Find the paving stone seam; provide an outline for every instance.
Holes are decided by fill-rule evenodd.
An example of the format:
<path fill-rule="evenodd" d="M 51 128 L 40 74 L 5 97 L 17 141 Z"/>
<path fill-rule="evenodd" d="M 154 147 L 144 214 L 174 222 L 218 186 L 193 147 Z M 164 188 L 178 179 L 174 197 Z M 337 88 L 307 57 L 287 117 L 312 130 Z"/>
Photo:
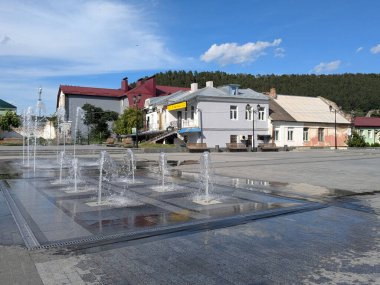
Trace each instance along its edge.
<path fill-rule="evenodd" d="M 3 193 L 8 207 L 12 215 L 21 235 L 27 248 L 30 249 L 35 248 L 40 246 L 40 245 L 37 239 L 33 233 L 25 219 L 22 215 L 14 201 L 8 190 L 8 187 L 4 181 L 0 181 L 0 188 Z"/>

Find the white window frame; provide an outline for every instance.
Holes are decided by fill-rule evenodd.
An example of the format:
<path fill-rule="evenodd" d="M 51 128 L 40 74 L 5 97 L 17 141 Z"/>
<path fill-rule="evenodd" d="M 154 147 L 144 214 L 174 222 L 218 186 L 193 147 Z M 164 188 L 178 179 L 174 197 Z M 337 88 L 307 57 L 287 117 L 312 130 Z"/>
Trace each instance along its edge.
<path fill-rule="evenodd" d="M 252 121 L 253 116 L 252 115 L 252 110 L 247 110 L 246 108 L 245 113 L 245 119 L 248 121 Z"/>
<path fill-rule="evenodd" d="M 305 127 L 304 129 L 303 127 L 303 141 L 309 141 L 309 128 Z"/>
<path fill-rule="evenodd" d="M 238 120 L 238 106 L 234 105 L 230 105 L 230 120 Z"/>
<path fill-rule="evenodd" d="M 265 121 L 265 107 L 260 107 L 260 109 L 258 111 L 258 120 L 261 121 Z"/>
<path fill-rule="evenodd" d="M 373 130 L 368 130 L 368 138 L 371 139 L 373 138 Z"/>
<path fill-rule="evenodd" d="M 287 133 L 287 139 L 288 141 L 292 141 L 294 140 L 293 136 L 294 138 L 294 128 L 288 128 Z"/>
<path fill-rule="evenodd" d="M 274 139 L 275 141 L 279 141 L 280 131 L 280 129 L 275 129 L 274 132 Z"/>

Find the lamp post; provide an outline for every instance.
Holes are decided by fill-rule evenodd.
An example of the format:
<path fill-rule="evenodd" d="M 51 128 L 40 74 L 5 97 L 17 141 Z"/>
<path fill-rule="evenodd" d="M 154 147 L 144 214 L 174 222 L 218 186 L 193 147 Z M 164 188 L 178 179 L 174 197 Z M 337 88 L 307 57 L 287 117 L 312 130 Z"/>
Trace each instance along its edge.
<path fill-rule="evenodd" d="M 252 112 L 252 142 L 251 149 L 252 147 L 252 152 L 255 152 L 255 124 L 254 115 L 261 107 L 258 103 L 257 108 L 257 110 L 254 110 L 253 106 L 252 106 L 249 104 L 246 105 L 246 110 L 250 112 Z"/>
<path fill-rule="evenodd" d="M 334 109 L 332 105 L 329 105 L 330 112 L 334 111 L 334 133 L 335 145 L 335 149 L 337 149 L 337 127 L 336 118 L 337 110 L 335 108 Z M 341 110 L 341 107 L 339 107 L 339 110 Z"/>
<path fill-rule="evenodd" d="M 133 99 L 133 103 L 136 109 L 136 148 L 138 148 L 138 103 L 140 102 L 141 98 L 141 94 L 138 94 L 136 97 L 134 94 Z"/>

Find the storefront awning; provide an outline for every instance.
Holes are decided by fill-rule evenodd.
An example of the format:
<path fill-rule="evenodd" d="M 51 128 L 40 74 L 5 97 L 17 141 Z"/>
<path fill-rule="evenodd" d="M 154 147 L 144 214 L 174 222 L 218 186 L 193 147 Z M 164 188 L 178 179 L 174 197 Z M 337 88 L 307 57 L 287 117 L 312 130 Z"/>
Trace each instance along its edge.
<path fill-rule="evenodd" d="M 201 129 L 199 128 L 183 128 L 177 132 L 181 134 L 184 133 L 192 133 L 201 132 Z"/>

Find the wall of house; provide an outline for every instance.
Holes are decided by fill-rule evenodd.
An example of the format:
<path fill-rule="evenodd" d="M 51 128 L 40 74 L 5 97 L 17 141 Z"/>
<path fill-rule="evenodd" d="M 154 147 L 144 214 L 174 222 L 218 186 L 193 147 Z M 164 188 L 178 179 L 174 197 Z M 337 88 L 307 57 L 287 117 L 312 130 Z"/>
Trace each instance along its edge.
<path fill-rule="evenodd" d="M 367 143 L 369 144 L 380 143 L 380 127 L 375 128 L 363 127 L 355 127 L 356 131 L 362 136 L 363 136 L 366 142 Z M 371 133 L 373 135 L 370 135 L 370 131 Z"/>
<path fill-rule="evenodd" d="M 67 121 L 75 121 L 76 111 L 77 107 L 83 107 L 83 105 L 87 103 L 101 108 L 105 111 L 114 111 L 121 114 L 121 106 L 120 99 L 116 98 L 100 97 L 91 96 L 75 95 L 65 95 L 65 103 L 66 115 Z"/>
<path fill-rule="evenodd" d="M 309 127 L 309 141 L 303 143 L 303 146 L 310 147 L 335 147 L 335 129 L 334 124 L 321 124 L 305 123 L 304 127 Z M 342 147 L 347 146 L 346 141 L 347 141 L 349 126 L 347 125 L 337 125 L 337 146 Z M 324 131 L 324 141 L 319 141 L 318 134 L 318 129 L 323 127 Z"/>
<path fill-rule="evenodd" d="M 121 100 L 117 98 L 99 97 L 92 96 L 74 95 L 66 95 L 65 98 L 65 105 L 64 103 L 66 114 L 66 121 L 71 123 L 71 130 L 74 130 L 74 126 L 76 118 L 76 111 L 77 107 L 83 107 L 83 105 L 87 103 L 101 108 L 105 111 L 114 111 L 121 114 Z M 78 127 L 80 131 L 83 136 L 86 136 L 88 132 L 87 126 L 82 125 Z"/>
<path fill-rule="evenodd" d="M 275 121 L 277 122 L 273 122 L 272 128 L 273 132 L 271 134 L 272 137 L 277 146 L 282 147 L 286 145 L 290 147 L 296 147 L 303 146 L 303 132 L 304 124 L 299 122 L 281 122 Z M 293 130 L 293 140 L 288 140 L 288 132 L 289 128 Z M 279 131 L 278 140 L 274 140 L 274 133 L 275 129 Z"/>
<path fill-rule="evenodd" d="M 235 135 L 239 136 L 238 143 L 244 135 L 247 140 L 248 136 L 253 134 L 253 124 L 252 120 L 245 120 L 245 110 L 247 103 L 240 103 L 232 102 L 234 103 L 220 102 L 199 102 L 198 107 L 201 113 L 203 134 L 203 142 L 207 144 L 210 147 L 215 147 L 215 145 L 219 145 L 221 147 L 225 147 L 230 141 L 230 136 Z M 268 135 L 268 104 L 260 101 L 258 104 L 265 108 L 265 121 L 259 121 L 256 113 L 254 114 L 255 122 L 255 143 L 256 147 L 261 141 L 257 140 L 257 135 Z M 230 106 L 232 105 L 237 106 L 238 112 L 237 120 L 230 120 Z M 199 135 L 196 142 L 201 142 L 201 138 Z M 252 104 L 250 101 L 250 105 L 258 105 L 256 104 Z"/>

